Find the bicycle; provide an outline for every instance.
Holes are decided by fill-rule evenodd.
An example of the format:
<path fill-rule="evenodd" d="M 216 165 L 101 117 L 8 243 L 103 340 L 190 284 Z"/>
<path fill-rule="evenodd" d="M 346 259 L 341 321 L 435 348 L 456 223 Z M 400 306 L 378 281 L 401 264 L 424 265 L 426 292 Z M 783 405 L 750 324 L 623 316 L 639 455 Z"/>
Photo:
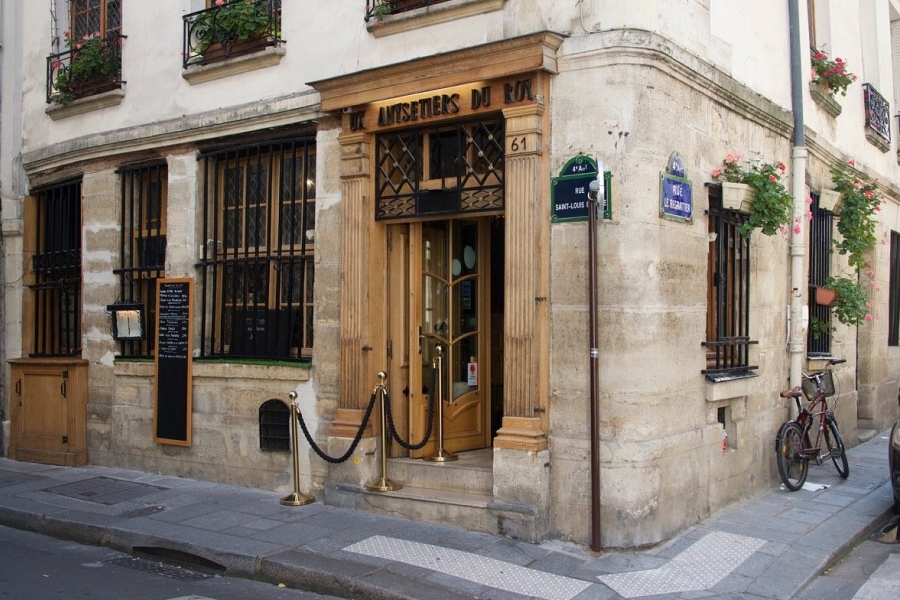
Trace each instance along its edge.
<path fill-rule="evenodd" d="M 782 398 L 794 398 L 798 411 L 797 417 L 784 423 L 776 436 L 776 461 L 780 477 L 786 488 L 791 491 L 799 490 L 807 480 L 809 461 L 815 461 L 818 466 L 827 458 L 831 458 L 839 475 L 845 479 L 849 476 L 849 466 L 844 444 L 840 435 L 833 411 L 828 408 L 827 398 L 835 394 L 832 366 L 847 361 L 844 359 L 829 359 L 827 369 L 818 372 L 802 375 L 802 385 L 779 393 Z M 805 394 L 808 401 L 807 407 L 801 407 L 800 397 Z M 815 444 L 811 443 L 810 430 L 816 426 Z M 827 452 L 821 451 L 823 438 Z"/>

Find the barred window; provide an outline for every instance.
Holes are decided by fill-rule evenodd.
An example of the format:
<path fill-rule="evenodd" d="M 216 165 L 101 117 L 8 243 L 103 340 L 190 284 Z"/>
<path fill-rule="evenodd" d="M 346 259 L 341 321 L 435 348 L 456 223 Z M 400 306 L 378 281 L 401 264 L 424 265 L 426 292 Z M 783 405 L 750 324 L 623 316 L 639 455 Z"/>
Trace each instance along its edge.
<path fill-rule="evenodd" d="M 167 167 L 164 162 L 150 165 L 120 170 L 121 194 L 120 218 L 122 223 L 120 241 L 120 267 L 113 271 L 119 279 L 119 302 L 143 304 L 143 320 L 144 339 L 120 341 L 120 355 L 130 357 L 153 357 L 156 345 L 156 287 L 157 279 L 165 276 L 167 192 Z"/>
<path fill-rule="evenodd" d="M 711 381 L 751 374 L 750 370 L 758 368 L 749 364 L 749 345 L 758 343 L 749 339 L 749 313 L 751 268 L 750 259 L 750 238 L 741 236 L 737 230 L 748 218 L 740 212 L 721 208 L 721 186 L 709 186 L 709 230 L 707 337 L 703 344 L 707 349 L 707 368 L 702 371 Z"/>
<path fill-rule="evenodd" d="M 831 348 L 832 312 L 830 306 L 819 305 L 815 300 L 814 288 L 823 287 L 831 273 L 832 238 L 833 216 L 829 211 L 819 208 L 819 194 L 812 194 L 813 202 L 811 209 L 813 217 L 810 223 L 809 243 L 810 251 L 809 269 L 810 301 L 810 323 L 807 335 L 807 346 L 809 355 L 831 355 Z"/>
<path fill-rule="evenodd" d="M 892 230 L 891 234 L 890 257 L 889 293 L 888 338 L 888 346 L 896 346 L 900 345 L 900 233 Z"/>
<path fill-rule="evenodd" d="M 298 359 L 311 357 L 313 345 L 312 315 L 313 311 L 315 212 L 315 144 L 310 138 L 248 146 L 209 154 L 203 157 L 205 180 L 203 199 L 205 217 L 201 285 L 204 300 L 201 321 L 201 356 L 259 357 Z"/>
<path fill-rule="evenodd" d="M 81 351 L 81 264 L 81 180 L 62 184 L 36 191 L 26 205 L 25 221 L 27 225 L 25 236 L 26 261 L 30 259 L 31 271 L 26 273 L 25 283 L 32 292 L 27 300 L 26 315 L 31 314 L 31 357 L 78 356 Z"/>

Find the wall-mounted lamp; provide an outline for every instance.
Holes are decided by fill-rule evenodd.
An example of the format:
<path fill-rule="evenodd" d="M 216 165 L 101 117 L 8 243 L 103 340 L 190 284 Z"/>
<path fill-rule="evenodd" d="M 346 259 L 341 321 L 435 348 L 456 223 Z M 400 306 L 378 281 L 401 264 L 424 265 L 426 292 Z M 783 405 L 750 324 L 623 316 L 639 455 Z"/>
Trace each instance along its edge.
<path fill-rule="evenodd" d="M 112 334 L 114 339 L 118 341 L 137 340 L 142 340 L 145 336 L 145 330 L 143 325 L 144 317 L 143 313 L 144 307 L 142 303 L 126 302 L 119 302 L 107 306 L 107 311 L 112 314 Z"/>

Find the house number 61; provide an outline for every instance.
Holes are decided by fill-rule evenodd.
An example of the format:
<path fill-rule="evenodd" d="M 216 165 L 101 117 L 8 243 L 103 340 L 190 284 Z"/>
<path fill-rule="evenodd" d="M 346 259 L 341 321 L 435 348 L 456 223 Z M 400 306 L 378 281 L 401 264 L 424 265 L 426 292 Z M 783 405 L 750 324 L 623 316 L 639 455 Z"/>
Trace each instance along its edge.
<path fill-rule="evenodd" d="M 528 140 L 527 136 L 520 136 L 511 138 L 509 148 L 509 152 L 513 153 L 520 152 L 528 150 Z"/>

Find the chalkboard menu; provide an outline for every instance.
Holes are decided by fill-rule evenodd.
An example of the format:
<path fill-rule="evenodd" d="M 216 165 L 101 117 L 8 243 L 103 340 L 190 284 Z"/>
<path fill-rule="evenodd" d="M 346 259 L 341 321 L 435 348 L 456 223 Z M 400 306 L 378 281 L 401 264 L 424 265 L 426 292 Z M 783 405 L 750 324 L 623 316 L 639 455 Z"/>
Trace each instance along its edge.
<path fill-rule="evenodd" d="M 156 394 L 156 402 L 154 418 L 154 439 L 159 443 L 187 446 L 191 446 L 192 384 L 192 308 L 193 278 L 162 278 L 157 281 L 157 311 Z"/>

